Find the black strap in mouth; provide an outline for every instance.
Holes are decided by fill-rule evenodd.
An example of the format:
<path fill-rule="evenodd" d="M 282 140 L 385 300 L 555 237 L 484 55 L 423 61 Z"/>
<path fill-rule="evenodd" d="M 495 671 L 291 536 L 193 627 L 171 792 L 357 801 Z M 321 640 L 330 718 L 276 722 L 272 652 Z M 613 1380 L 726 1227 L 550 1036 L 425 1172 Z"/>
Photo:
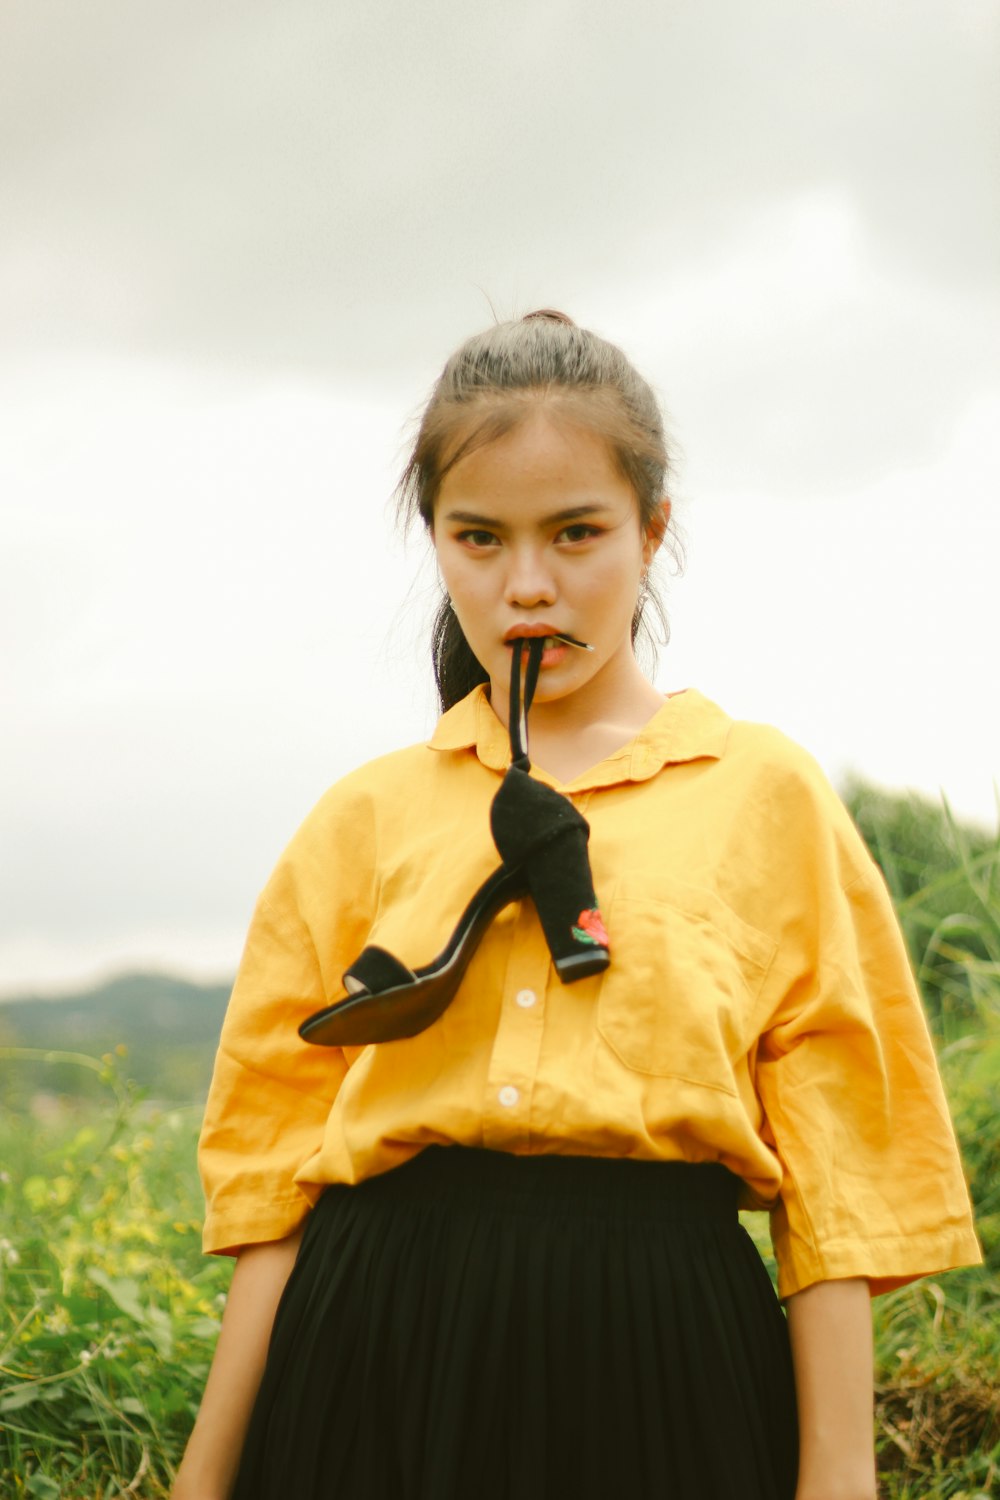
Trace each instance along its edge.
<path fill-rule="evenodd" d="M 545 637 L 519 637 L 514 640 L 510 686 L 509 713 L 509 730 L 511 761 L 526 771 L 530 770 L 527 746 L 527 718 L 537 684 L 541 660 L 545 647 Z M 526 644 L 528 648 L 528 656 L 525 674 L 523 702 L 521 694 L 521 672 L 523 649 Z"/>

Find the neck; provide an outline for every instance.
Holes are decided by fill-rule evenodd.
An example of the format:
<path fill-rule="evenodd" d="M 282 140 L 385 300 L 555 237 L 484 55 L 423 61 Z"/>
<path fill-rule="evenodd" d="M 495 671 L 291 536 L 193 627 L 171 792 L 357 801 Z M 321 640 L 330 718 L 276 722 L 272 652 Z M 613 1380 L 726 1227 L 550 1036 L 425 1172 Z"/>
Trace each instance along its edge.
<path fill-rule="evenodd" d="M 612 659 L 577 691 L 551 698 L 546 697 L 544 672 L 540 680 L 529 716 L 529 742 L 553 744 L 584 739 L 591 732 L 624 731 L 626 738 L 638 733 L 663 704 L 664 696 L 644 677 L 630 649 L 624 659 Z M 491 685 L 490 701 L 496 715 L 509 731 L 507 692 Z"/>

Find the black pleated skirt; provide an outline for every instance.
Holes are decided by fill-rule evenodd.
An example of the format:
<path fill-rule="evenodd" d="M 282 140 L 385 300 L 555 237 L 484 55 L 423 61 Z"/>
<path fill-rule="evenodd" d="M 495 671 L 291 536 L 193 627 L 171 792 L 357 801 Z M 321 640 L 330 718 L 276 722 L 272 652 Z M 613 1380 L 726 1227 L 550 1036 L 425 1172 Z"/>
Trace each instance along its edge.
<path fill-rule="evenodd" d="M 562 1495 L 658 1500 L 793 1500 L 798 1455 L 795 1401 L 786 1322 L 762 1262 L 736 1215 L 737 1180 L 721 1166 L 557 1156 L 527 1157 L 454 1146 L 427 1148 L 408 1164 L 354 1187 L 330 1186 L 313 1210 L 275 1320 L 268 1361 L 244 1448 L 234 1500 L 536 1500 Z"/>

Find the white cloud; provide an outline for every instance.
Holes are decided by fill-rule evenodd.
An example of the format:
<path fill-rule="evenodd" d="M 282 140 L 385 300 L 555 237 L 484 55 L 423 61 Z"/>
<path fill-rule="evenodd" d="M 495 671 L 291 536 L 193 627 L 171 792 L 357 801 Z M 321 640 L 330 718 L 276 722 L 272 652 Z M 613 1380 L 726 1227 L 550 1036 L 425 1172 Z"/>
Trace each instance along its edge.
<path fill-rule="evenodd" d="M 222 962 L 280 845 L 324 785 L 356 762 L 426 732 L 435 712 L 423 636 L 434 578 L 394 541 L 385 512 L 405 417 L 455 342 L 490 319 L 487 294 L 503 315 L 555 304 L 622 344 L 663 392 L 684 457 L 676 486 L 691 562 L 673 591 L 674 642 L 660 671 L 668 686 L 694 680 L 736 712 L 779 721 L 836 772 L 850 763 L 892 785 L 946 786 L 961 810 L 990 819 L 998 742 L 994 706 L 998 339 L 993 50 L 998 12 L 987 0 L 845 8 L 840 1 L 598 6 L 513 0 L 487 11 L 442 0 L 409 15 L 388 4 L 354 10 L 292 0 L 277 13 L 153 3 L 131 13 L 105 0 L 75 10 L 41 0 L 0 14 L 0 210 L 7 228 L 0 267 L 3 540 L 0 552 L 1 689 L 11 725 L 0 795 L 6 846 L 19 848 L 0 910 L 0 983 L 142 956 L 203 966 Z"/>
<path fill-rule="evenodd" d="M 425 613 L 412 592 L 413 555 L 404 557 L 385 510 L 399 441 L 398 412 L 354 401 L 327 387 L 263 380 L 233 388 L 175 368 L 107 359 L 42 362 L 28 381 L 8 370 L 0 395 L 13 421 L 0 462 L 0 487 L 11 499 L 0 561 L 7 705 L 18 736 L 7 748 L 0 812 L 18 859 L 5 865 L 4 922 L 9 962 L 19 964 L 52 934 L 56 951 L 89 952 L 98 933 L 105 947 L 131 954 L 151 930 L 176 933 L 182 948 L 215 950 L 213 937 L 189 941 L 200 928 L 231 929 L 298 820 L 331 779 L 375 753 L 424 734 L 433 720 L 432 687 L 412 631 L 392 624 Z"/>
<path fill-rule="evenodd" d="M 823 187 L 761 205 L 712 255 L 631 284 L 626 292 L 609 287 L 586 308 L 586 320 L 623 345 L 662 393 L 683 450 L 681 489 L 695 493 L 751 487 L 801 499 L 830 497 L 891 471 L 937 462 L 977 393 L 999 377 L 995 349 L 1000 346 L 1000 298 L 940 285 L 885 263 L 856 197 L 843 185 Z"/>
<path fill-rule="evenodd" d="M 990 824 L 995 821 L 993 780 L 1000 777 L 1000 708 L 993 687 L 997 638 L 995 562 L 1000 552 L 1000 512 L 995 505 L 1000 473 L 1000 388 L 982 394 L 958 423 L 949 446 L 935 463 L 915 470 L 901 467 L 867 484 L 807 505 L 755 491 L 703 493 L 691 518 L 688 576 L 676 586 L 675 638 L 663 674 L 674 687 L 689 679 L 717 696 L 733 713 L 776 722 L 814 751 L 835 778 L 852 768 L 891 787 L 913 786 L 934 797 L 943 788 L 959 812 Z"/>

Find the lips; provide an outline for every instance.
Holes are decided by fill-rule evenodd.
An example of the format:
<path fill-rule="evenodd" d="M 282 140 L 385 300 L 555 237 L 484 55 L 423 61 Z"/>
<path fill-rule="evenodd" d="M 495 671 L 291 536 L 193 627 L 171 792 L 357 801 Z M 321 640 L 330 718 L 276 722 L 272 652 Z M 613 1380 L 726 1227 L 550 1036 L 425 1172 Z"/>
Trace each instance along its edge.
<path fill-rule="evenodd" d="M 503 641 L 508 645 L 518 638 L 527 639 L 543 637 L 554 637 L 560 634 L 556 627 L 546 622 L 541 622 L 533 624 L 525 624 L 512 627 L 504 634 Z"/>

